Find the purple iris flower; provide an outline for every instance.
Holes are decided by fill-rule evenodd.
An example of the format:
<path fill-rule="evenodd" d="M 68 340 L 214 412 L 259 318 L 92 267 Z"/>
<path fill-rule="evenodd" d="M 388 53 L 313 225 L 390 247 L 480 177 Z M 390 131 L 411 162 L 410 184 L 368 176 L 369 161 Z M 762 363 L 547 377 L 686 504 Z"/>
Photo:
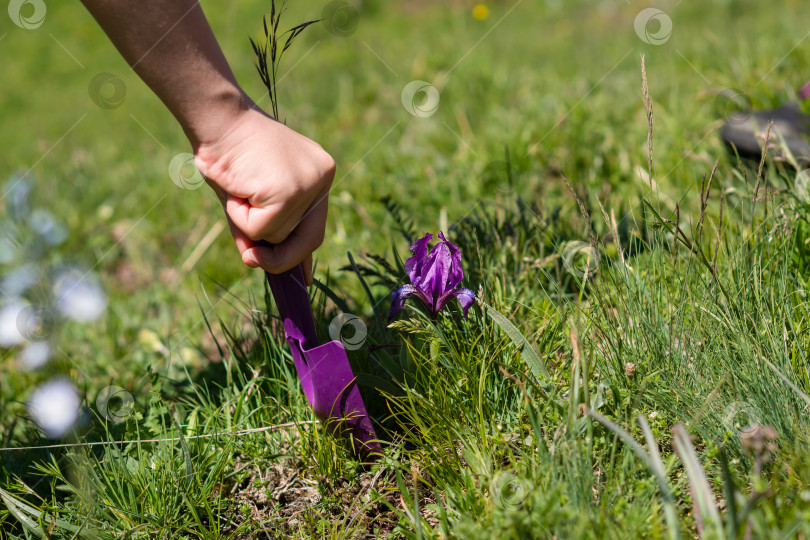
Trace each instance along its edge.
<path fill-rule="evenodd" d="M 405 268 L 412 283 L 403 286 L 392 293 L 392 302 L 389 314 L 389 319 L 401 311 L 407 298 L 415 296 L 426 306 L 433 318 L 453 298 L 457 299 L 462 307 L 465 318 L 469 309 L 475 300 L 475 295 L 471 290 L 459 287 L 464 276 L 461 264 L 461 253 L 459 248 L 451 242 L 447 241 L 443 233 L 439 232 L 440 241 L 429 250 L 429 243 L 434 236 L 430 233 L 415 242 L 410 249 L 413 254 L 405 263 Z"/>

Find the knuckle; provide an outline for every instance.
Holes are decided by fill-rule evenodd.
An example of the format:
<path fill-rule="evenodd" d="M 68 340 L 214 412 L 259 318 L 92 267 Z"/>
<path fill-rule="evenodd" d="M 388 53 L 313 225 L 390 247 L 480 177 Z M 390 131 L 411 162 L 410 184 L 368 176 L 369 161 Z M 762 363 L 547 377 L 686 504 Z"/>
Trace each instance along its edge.
<path fill-rule="evenodd" d="M 333 157 L 327 152 L 323 151 L 320 160 L 320 164 L 321 174 L 322 178 L 327 178 L 330 182 L 334 177 L 336 170 L 336 163 Z"/>

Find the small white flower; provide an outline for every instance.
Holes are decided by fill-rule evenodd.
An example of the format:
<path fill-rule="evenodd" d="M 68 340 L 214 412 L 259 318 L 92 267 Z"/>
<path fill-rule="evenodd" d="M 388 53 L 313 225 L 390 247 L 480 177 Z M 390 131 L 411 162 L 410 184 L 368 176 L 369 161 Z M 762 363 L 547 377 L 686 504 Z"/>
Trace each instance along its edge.
<path fill-rule="evenodd" d="M 27 263 L 12 270 L 4 276 L 2 283 L 0 287 L 5 294 L 12 296 L 20 296 L 31 287 L 36 284 L 38 280 L 37 269 L 33 264 Z"/>
<path fill-rule="evenodd" d="M 33 392 L 27 404 L 28 411 L 33 420 L 43 431 L 47 438 L 58 439 L 68 433 L 78 418 L 80 405 L 79 395 L 75 387 L 65 379 L 55 379 L 44 384 Z"/>
<path fill-rule="evenodd" d="M 7 264 L 13 262 L 17 256 L 18 252 L 16 247 L 13 241 L 10 237 L 6 236 L 0 236 L 0 264 Z"/>
<path fill-rule="evenodd" d="M 90 275 L 81 275 L 74 272 L 65 272 L 56 281 L 54 288 L 55 301 L 57 309 L 66 317 L 81 322 L 91 322 L 99 318 L 105 310 L 107 305 L 107 300 L 106 296 L 94 277 Z"/>
<path fill-rule="evenodd" d="M 10 215 L 15 218 L 20 219 L 24 218 L 29 212 L 28 198 L 32 189 L 31 184 L 22 177 L 16 175 L 7 181 L 4 187 L 4 197 L 7 202 L 7 208 Z"/>
<path fill-rule="evenodd" d="M 23 369 L 30 370 L 38 369 L 46 364 L 51 355 L 51 347 L 47 341 L 37 341 L 29 344 L 20 352 L 20 361 Z"/>
<path fill-rule="evenodd" d="M 67 237 L 67 230 L 64 225 L 53 216 L 49 211 L 41 209 L 36 209 L 29 215 L 29 224 L 49 245 L 58 245 L 64 242 Z"/>
<path fill-rule="evenodd" d="M 28 309 L 28 305 L 18 300 L 13 300 L 0 309 L 0 347 L 10 348 L 21 344 L 26 341 L 25 337 L 20 330 L 19 321 L 20 315 Z"/>

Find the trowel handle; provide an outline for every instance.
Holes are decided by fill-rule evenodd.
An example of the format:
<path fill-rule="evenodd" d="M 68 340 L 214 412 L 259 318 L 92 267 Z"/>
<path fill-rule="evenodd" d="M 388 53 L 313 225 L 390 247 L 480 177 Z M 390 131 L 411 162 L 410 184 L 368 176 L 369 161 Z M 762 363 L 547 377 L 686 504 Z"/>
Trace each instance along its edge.
<path fill-rule="evenodd" d="M 317 345 L 317 335 L 314 318 L 310 303 L 308 291 L 305 281 L 302 267 L 299 265 L 281 274 L 266 273 L 266 277 L 269 284 L 282 321 L 291 320 L 304 336 L 304 349 L 308 349 Z"/>

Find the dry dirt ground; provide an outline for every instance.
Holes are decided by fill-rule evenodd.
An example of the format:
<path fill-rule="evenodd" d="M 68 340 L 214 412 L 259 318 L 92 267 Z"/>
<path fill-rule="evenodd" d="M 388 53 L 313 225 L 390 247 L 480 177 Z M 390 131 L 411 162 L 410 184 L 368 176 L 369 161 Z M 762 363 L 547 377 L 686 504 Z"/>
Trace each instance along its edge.
<path fill-rule="evenodd" d="M 232 531 L 249 521 L 252 532 L 239 536 L 240 539 L 274 537 L 279 534 L 294 535 L 303 527 L 311 532 L 319 521 L 332 522 L 330 529 L 356 529 L 355 538 L 384 538 L 394 530 L 399 519 L 397 511 L 404 511 L 406 504 L 396 487 L 396 480 L 382 470 L 377 473 L 363 473 L 356 480 L 341 479 L 332 484 L 308 477 L 308 472 L 290 457 L 262 468 L 251 463 L 243 456 L 236 459 L 235 468 L 243 467 L 249 474 L 242 480 L 228 487 L 231 499 L 235 501 L 230 519 Z M 437 522 L 426 507 L 436 501 L 424 497 L 420 502 L 421 513 L 432 526 Z"/>

